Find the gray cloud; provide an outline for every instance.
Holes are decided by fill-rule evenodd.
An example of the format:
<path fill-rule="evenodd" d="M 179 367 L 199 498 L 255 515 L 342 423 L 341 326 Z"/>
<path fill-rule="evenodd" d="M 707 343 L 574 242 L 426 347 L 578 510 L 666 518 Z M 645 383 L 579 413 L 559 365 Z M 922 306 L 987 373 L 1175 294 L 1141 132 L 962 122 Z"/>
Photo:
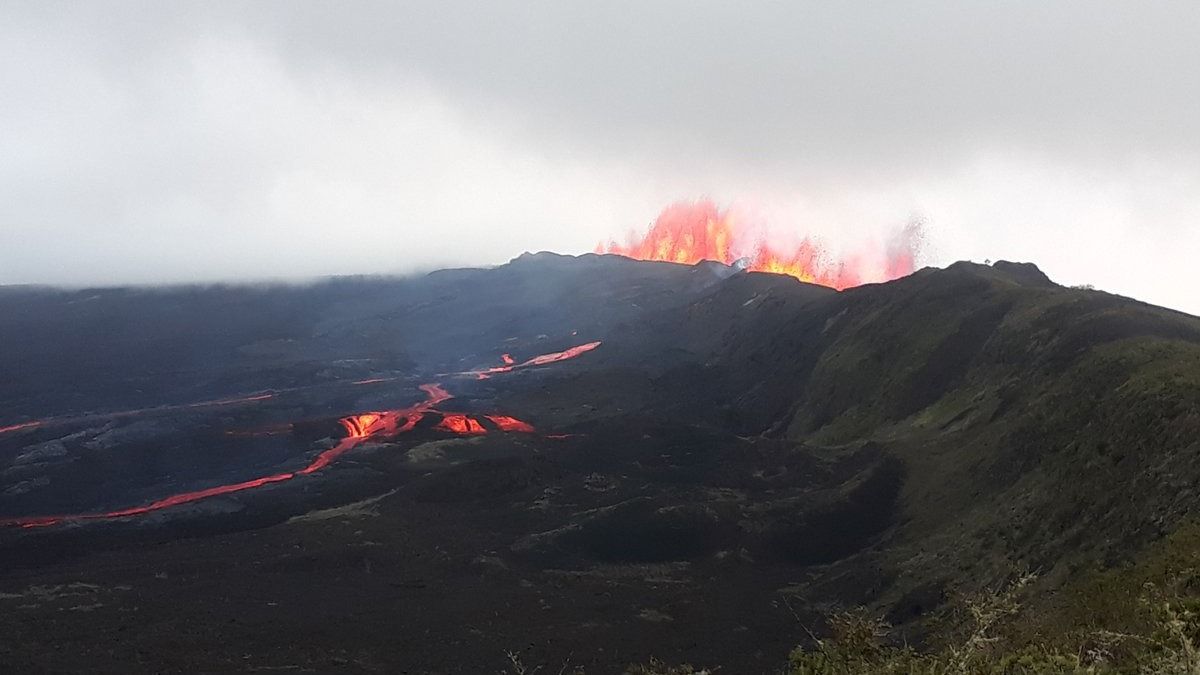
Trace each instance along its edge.
<path fill-rule="evenodd" d="M 0 3 L 0 175 L 0 282 L 162 280 L 396 270 L 428 265 L 496 262 L 529 247 L 584 251 L 597 240 L 645 223 L 665 201 L 704 194 L 765 204 L 777 225 L 846 239 L 922 216 L 929 220 L 940 263 L 956 257 L 1033 258 L 1062 280 L 1099 286 L 1200 312 L 1186 288 L 1200 286 L 1191 258 L 1200 246 L 1200 9 L 1195 3 L 862 3 L 568 2 Z"/>

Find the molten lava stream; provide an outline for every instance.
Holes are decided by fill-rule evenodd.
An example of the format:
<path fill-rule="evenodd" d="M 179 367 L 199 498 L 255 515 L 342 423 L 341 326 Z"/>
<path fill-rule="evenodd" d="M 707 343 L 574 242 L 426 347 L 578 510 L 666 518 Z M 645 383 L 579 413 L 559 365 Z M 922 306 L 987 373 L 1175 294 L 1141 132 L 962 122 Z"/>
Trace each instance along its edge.
<path fill-rule="evenodd" d="M 70 521 L 89 521 L 136 516 L 167 508 L 191 503 L 217 496 L 231 494 L 291 480 L 299 476 L 312 474 L 323 469 L 368 439 L 378 436 L 392 436 L 409 431 L 438 405 L 454 397 L 438 383 L 426 383 L 418 387 L 426 396 L 425 400 L 407 408 L 392 411 L 363 413 L 342 418 L 339 422 L 347 435 L 334 446 L 320 453 L 306 466 L 298 471 L 277 473 L 244 481 L 174 494 L 144 505 L 105 512 L 23 517 L 0 519 L 0 525 L 27 528 L 47 527 Z M 478 420 L 462 413 L 440 413 L 443 419 L 435 428 L 466 435 L 486 434 L 487 430 Z M 505 371 L 518 367 L 558 362 L 590 351 L 601 343 L 593 342 L 563 351 L 536 357 L 523 363 L 504 367 Z M 484 415 L 504 432 L 533 432 L 532 426 L 513 417 L 502 415 Z M 274 395 L 264 395 L 181 406 L 218 405 L 269 398 Z M 40 426 L 42 422 L 29 422 L 23 424 L 0 428 L 0 432 Z"/>
<path fill-rule="evenodd" d="M 502 415 L 486 415 L 485 417 L 496 425 L 501 430 L 507 432 L 533 433 L 535 430 L 533 426 L 525 422 L 510 416 Z"/>
<path fill-rule="evenodd" d="M 38 421 L 29 422 L 0 427 L 0 434 L 35 428 L 42 426 L 44 422 Z"/>
<path fill-rule="evenodd" d="M 481 380 L 488 379 L 495 374 L 511 372 L 515 370 L 560 362 L 577 357 L 582 354 L 593 350 L 601 345 L 602 341 L 596 341 L 576 346 L 563 351 L 540 355 L 520 363 L 515 363 L 511 355 L 505 354 L 502 359 L 506 365 L 497 366 L 481 370 L 466 371 L 458 374 L 463 375 L 472 375 Z"/>
<path fill-rule="evenodd" d="M 487 433 L 486 429 L 476 420 L 464 414 L 446 414 L 436 428 L 448 431 L 461 435 L 481 435 Z"/>

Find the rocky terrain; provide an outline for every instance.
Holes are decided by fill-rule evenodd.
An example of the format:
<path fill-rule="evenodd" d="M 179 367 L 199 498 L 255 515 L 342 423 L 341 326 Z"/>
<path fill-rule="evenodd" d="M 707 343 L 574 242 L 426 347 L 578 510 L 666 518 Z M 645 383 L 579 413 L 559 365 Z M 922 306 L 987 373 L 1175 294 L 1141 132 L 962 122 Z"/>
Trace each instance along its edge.
<path fill-rule="evenodd" d="M 838 292 L 782 276 L 591 255 L 576 258 L 542 253 L 487 270 L 446 270 L 415 278 L 343 278 L 306 286 L 64 290 L 0 288 L 0 587 L 0 660 L 9 672 L 497 672 L 510 651 L 555 673 L 562 663 L 605 674 L 652 657 L 720 665 L 732 673 L 776 672 L 832 609 L 863 606 L 887 618 L 906 643 L 937 644 L 955 598 L 1035 569 L 1048 598 L 1089 572 L 1134 564 L 1194 517 L 1200 453 L 1200 319 L 1096 291 L 1060 287 L 1031 264 L 961 264 Z"/>

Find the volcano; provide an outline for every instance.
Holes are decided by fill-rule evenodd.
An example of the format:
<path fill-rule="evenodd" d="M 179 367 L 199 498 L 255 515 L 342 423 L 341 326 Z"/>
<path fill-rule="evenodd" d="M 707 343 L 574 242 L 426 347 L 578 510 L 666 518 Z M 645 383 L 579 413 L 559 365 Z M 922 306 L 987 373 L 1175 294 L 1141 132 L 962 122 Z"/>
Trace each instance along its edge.
<path fill-rule="evenodd" d="M 1200 319 L 1098 291 L 1058 286 L 1032 264 L 1001 262 L 915 270 L 902 245 L 865 267 L 830 262 L 813 248 L 759 248 L 747 265 L 724 233 L 728 214 L 703 206 L 674 212 L 633 256 L 527 254 L 497 268 L 444 270 L 417 277 L 344 277 L 306 286 L 62 289 L 5 289 L 0 295 L 0 660 L 9 672 L 228 672 L 271 669 L 325 672 L 495 673 L 513 652 L 525 662 L 613 673 L 655 657 L 723 666 L 729 673 L 777 672 L 832 607 L 862 607 L 887 618 L 905 644 L 936 644 L 955 612 L 954 598 L 996 587 L 1021 567 L 1041 570 L 1037 632 L 1070 622 L 1086 571 L 1145 570 L 1162 558 L 1187 560 L 1200 446 Z"/>

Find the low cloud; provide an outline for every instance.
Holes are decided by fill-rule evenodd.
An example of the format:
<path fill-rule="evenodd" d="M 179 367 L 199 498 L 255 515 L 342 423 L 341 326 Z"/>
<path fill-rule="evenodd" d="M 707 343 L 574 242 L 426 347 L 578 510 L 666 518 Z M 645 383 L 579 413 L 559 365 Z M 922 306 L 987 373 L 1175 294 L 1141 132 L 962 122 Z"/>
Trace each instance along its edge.
<path fill-rule="evenodd" d="M 1200 287 L 1200 269 L 1190 260 L 1200 245 L 1200 14 L 1194 3 L 1055 5 L 1037 3 L 888 5 L 871 9 L 765 3 L 751 7 L 711 3 L 354 3 L 120 3 L 0 5 L 0 157 L 0 283 L 99 283 L 308 276 L 499 263 L 529 248 L 579 252 L 650 222 L 667 202 L 705 197 L 760 208 L 786 236 L 815 235 L 834 244 L 878 236 L 917 218 L 927 223 L 929 263 L 1006 258 L 1035 261 L 1062 283 L 1085 283 L 1200 314 L 1189 288 Z"/>

